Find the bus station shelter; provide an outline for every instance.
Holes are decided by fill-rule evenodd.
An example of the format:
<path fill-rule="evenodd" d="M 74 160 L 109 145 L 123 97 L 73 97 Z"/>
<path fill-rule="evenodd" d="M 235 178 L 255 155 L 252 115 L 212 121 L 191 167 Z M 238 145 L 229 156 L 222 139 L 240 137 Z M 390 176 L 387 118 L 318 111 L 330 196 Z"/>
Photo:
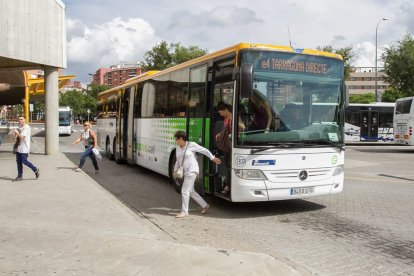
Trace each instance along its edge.
<path fill-rule="evenodd" d="M 67 64 L 66 47 L 65 14 L 65 4 L 59 0 L 0 0 L 0 56 L 0 105 L 24 104 L 26 119 L 28 115 L 30 93 L 34 94 L 41 90 L 44 92 L 45 106 L 45 154 L 55 154 L 59 152 L 58 120 L 59 93 L 59 86 L 63 84 L 65 76 L 59 79 L 58 72 L 60 68 L 66 68 Z M 44 70 L 44 78 L 29 78 L 26 70 Z"/>

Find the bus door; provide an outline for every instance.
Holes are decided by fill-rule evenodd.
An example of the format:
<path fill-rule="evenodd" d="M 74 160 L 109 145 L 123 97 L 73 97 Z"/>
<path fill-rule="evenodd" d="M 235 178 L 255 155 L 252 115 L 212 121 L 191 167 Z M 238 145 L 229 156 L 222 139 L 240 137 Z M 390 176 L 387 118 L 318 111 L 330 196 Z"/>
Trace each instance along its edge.
<path fill-rule="evenodd" d="M 209 148 L 209 139 L 206 139 L 206 134 L 205 130 L 209 128 L 206 121 L 206 96 L 207 64 L 190 69 L 190 82 L 188 103 L 187 126 L 187 132 L 189 141 L 198 143 L 204 147 Z M 204 193 L 204 191 L 208 190 L 208 183 L 209 181 L 207 171 L 208 173 L 208 163 L 202 154 L 197 154 L 197 159 L 200 169 L 199 176 L 196 180 L 194 189 L 200 193 Z"/>
<path fill-rule="evenodd" d="M 130 93 L 130 89 L 126 89 L 119 99 L 119 113 L 117 125 L 117 140 L 116 138 L 117 143 L 115 155 L 115 161 L 119 163 L 126 159 L 127 154 L 128 132 L 128 119 L 129 111 Z"/>
<path fill-rule="evenodd" d="M 126 147 L 125 146 L 126 158 L 127 162 L 131 164 L 134 164 L 134 149 L 133 145 L 134 141 L 134 107 L 135 87 L 131 87 L 130 90 L 128 88 L 129 99 L 127 103 L 128 107 L 127 116 L 126 121 L 127 119 L 127 125 L 126 132 L 124 129 L 124 134 L 126 137 L 126 139 L 124 139 Z"/>
<path fill-rule="evenodd" d="M 361 141 L 378 141 L 378 130 L 379 124 L 378 126 L 379 113 L 378 111 L 366 110 L 365 111 L 361 111 L 361 126 L 360 133 Z"/>
<path fill-rule="evenodd" d="M 218 156 L 221 160 L 222 164 L 218 166 L 213 164 L 216 168 L 210 170 L 213 176 L 211 180 L 213 183 L 210 188 L 210 192 L 224 197 L 228 199 L 230 198 L 230 193 L 226 192 L 226 196 L 222 194 L 224 183 L 230 184 L 231 168 L 231 152 L 226 154 L 218 150 L 215 136 L 220 133 L 224 125 L 224 118 L 218 113 L 218 104 L 221 102 L 225 103 L 231 106 L 233 105 L 234 89 L 233 73 L 234 65 L 234 58 L 228 60 L 215 63 L 213 67 L 212 75 L 210 99 L 212 103 L 211 124 L 210 128 L 211 134 L 210 136 L 211 144 L 210 148 L 214 154 L 218 154 Z"/>

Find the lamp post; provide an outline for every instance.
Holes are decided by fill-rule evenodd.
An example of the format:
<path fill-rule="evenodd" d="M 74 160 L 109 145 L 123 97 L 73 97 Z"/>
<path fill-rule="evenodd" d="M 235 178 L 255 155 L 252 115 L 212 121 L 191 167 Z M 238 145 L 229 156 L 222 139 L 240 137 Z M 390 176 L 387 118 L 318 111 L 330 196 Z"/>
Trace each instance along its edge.
<path fill-rule="evenodd" d="M 375 102 L 378 102 L 378 97 L 377 80 L 377 70 L 378 72 L 377 63 L 377 39 L 378 27 L 380 23 L 380 22 L 385 21 L 390 19 L 387 18 L 381 18 L 383 19 L 379 20 L 376 26 L 375 43 Z"/>

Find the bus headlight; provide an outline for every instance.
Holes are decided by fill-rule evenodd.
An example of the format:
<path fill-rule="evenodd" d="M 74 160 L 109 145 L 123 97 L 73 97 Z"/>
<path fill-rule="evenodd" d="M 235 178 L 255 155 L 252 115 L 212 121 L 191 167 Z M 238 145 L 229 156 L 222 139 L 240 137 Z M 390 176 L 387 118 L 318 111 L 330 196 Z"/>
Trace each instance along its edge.
<path fill-rule="evenodd" d="M 261 170 L 247 170 L 235 169 L 235 172 L 236 176 L 242 179 L 253 180 L 267 180 L 266 176 L 265 176 Z"/>
<path fill-rule="evenodd" d="M 340 165 L 339 167 L 338 165 L 333 173 L 333 177 L 334 176 L 338 175 L 344 172 L 344 165 Z"/>

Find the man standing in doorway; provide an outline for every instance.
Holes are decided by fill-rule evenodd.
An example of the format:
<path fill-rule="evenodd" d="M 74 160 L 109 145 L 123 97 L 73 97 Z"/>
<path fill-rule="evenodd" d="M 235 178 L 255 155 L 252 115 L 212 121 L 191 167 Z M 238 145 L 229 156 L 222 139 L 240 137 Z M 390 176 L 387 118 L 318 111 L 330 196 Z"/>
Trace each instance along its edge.
<path fill-rule="evenodd" d="M 18 121 L 19 119 L 19 129 L 14 129 L 15 140 L 19 141 L 16 153 L 16 160 L 18 172 L 17 177 L 12 181 L 19 181 L 23 180 L 23 164 L 29 167 L 35 173 L 36 179 L 39 177 L 39 169 L 32 164 L 32 163 L 28 161 L 28 156 L 30 151 L 31 133 L 31 129 L 29 125 L 25 121 L 25 117 L 19 116 Z"/>

